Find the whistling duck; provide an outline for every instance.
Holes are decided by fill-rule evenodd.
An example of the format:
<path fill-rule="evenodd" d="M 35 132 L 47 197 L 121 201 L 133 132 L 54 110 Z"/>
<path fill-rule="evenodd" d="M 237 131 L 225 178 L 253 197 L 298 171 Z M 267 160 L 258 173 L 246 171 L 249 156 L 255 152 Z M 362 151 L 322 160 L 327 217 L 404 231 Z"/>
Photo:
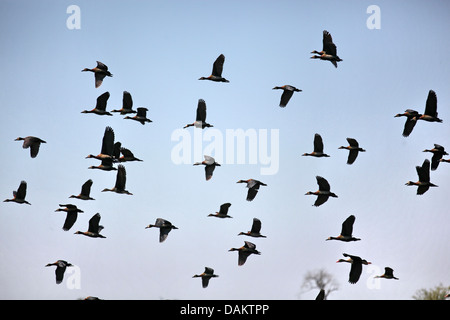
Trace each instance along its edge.
<path fill-rule="evenodd" d="M 310 53 L 317 54 L 317 55 L 311 57 L 311 59 L 317 59 L 329 61 L 337 68 L 337 62 L 344 61 L 338 57 L 340 56 L 337 56 L 337 48 L 335 44 L 333 42 L 331 34 L 328 31 L 324 30 L 323 33 L 323 50 L 319 52 L 315 50 Z"/>
<path fill-rule="evenodd" d="M 133 195 L 127 190 L 125 190 L 126 182 L 126 171 L 124 166 L 123 165 L 119 165 L 117 169 L 116 182 L 114 187 L 110 189 L 106 188 L 101 191 L 103 192 L 108 191 L 118 193 L 118 194 L 122 194 Z"/>
<path fill-rule="evenodd" d="M 148 109 L 144 107 L 138 107 L 137 110 L 137 114 L 134 116 L 133 117 L 127 116 L 123 119 L 129 119 L 134 120 L 142 124 L 143 125 L 145 125 L 146 122 L 151 122 L 153 121 L 147 118 L 147 113 Z"/>
<path fill-rule="evenodd" d="M 253 221 L 252 226 L 250 231 L 245 232 L 241 232 L 237 235 L 246 235 L 252 237 L 259 237 L 266 238 L 266 236 L 261 234 L 260 232 L 261 228 L 261 221 L 257 218 L 253 218 Z"/>
<path fill-rule="evenodd" d="M 5 199 L 4 202 L 15 202 L 21 204 L 25 204 L 32 205 L 26 200 L 25 200 L 27 188 L 27 184 L 26 181 L 21 181 L 21 182 L 17 190 L 18 191 L 13 191 L 13 198 L 11 199 Z"/>
<path fill-rule="evenodd" d="M 70 204 L 59 204 L 60 208 L 56 209 L 55 212 L 61 212 L 59 211 L 65 212 L 67 213 L 63 228 L 64 231 L 68 231 L 73 226 L 77 219 L 78 215 L 78 213 L 82 213 L 85 211 L 80 210 L 76 205 Z"/>
<path fill-rule="evenodd" d="M 31 158 L 35 158 L 37 155 L 39 151 L 40 145 L 41 143 L 45 143 L 47 142 L 37 137 L 31 136 L 24 137 L 26 138 L 20 137 L 16 138 L 15 141 L 23 141 L 23 143 L 22 147 L 25 149 L 30 148 L 30 154 Z"/>
<path fill-rule="evenodd" d="M 313 205 L 317 207 L 321 205 L 327 201 L 330 196 L 333 197 L 338 197 L 335 193 L 331 192 L 330 191 L 330 186 L 327 180 L 324 178 L 320 176 L 316 176 L 317 183 L 319 187 L 319 190 L 315 191 L 316 192 L 309 191 L 304 195 L 315 195 L 318 197 Z"/>
<path fill-rule="evenodd" d="M 319 293 L 318 294 L 315 299 L 316 300 L 325 300 L 326 296 L 325 291 L 324 289 L 320 289 Z"/>
<path fill-rule="evenodd" d="M 87 71 L 89 71 L 94 73 L 95 81 L 95 87 L 97 88 L 102 84 L 103 80 L 106 76 L 112 77 L 113 75 L 108 71 L 108 67 L 106 65 L 99 61 L 97 61 L 97 66 L 91 69 L 87 68 L 83 68 L 82 72 Z"/>
<path fill-rule="evenodd" d="M 214 158 L 210 156 L 204 155 L 205 160 L 201 162 L 196 162 L 192 165 L 205 165 L 205 175 L 206 181 L 208 181 L 212 178 L 214 170 L 216 166 L 221 166 L 220 164 L 216 162 Z"/>
<path fill-rule="evenodd" d="M 357 140 L 353 138 L 347 138 L 346 140 L 348 141 L 349 145 L 350 146 L 341 146 L 337 149 L 344 149 L 349 150 L 349 154 L 347 160 L 347 164 L 351 165 L 352 164 L 353 164 L 357 157 L 360 151 L 361 152 L 365 152 L 366 150 L 359 147 L 359 144 Z"/>
<path fill-rule="evenodd" d="M 430 187 L 438 187 L 438 186 L 430 182 L 430 161 L 426 158 L 421 166 L 416 166 L 416 170 L 418 175 L 419 180 L 417 182 L 409 181 L 405 184 L 408 186 L 418 186 L 417 191 L 417 195 L 421 195 L 425 193 L 429 188 Z"/>
<path fill-rule="evenodd" d="M 169 232 L 173 229 L 178 229 L 176 226 L 172 225 L 172 223 L 166 220 L 161 218 L 157 218 L 155 224 L 148 224 L 150 225 L 146 226 L 146 230 L 148 228 L 156 227 L 160 229 L 159 240 L 159 242 L 161 242 L 165 241 L 168 236 Z"/>
<path fill-rule="evenodd" d="M 221 218 L 233 218 L 227 214 L 230 206 L 231 206 L 231 203 L 225 203 L 221 205 L 219 211 L 214 214 L 210 214 L 207 216 L 211 216 Z"/>
<path fill-rule="evenodd" d="M 240 180 L 236 182 L 239 183 L 244 183 L 248 184 L 245 186 L 249 189 L 248 191 L 246 200 L 248 201 L 252 201 L 256 196 L 257 192 L 258 193 L 260 185 L 261 186 L 266 186 L 268 185 L 258 180 L 253 179 L 249 179 L 247 180 Z"/>
<path fill-rule="evenodd" d="M 120 109 L 111 110 L 111 112 L 118 112 L 122 115 L 128 114 L 131 113 L 136 113 L 136 111 L 132 109 L 133 105 L 133 102 L 131 94 L 127 91 L 123 91 L 122 108 Z"/>
<path fill-rule="evenodd" d="M 376 275 L 375 278 L 380 278 L 391 279 L 400 280 L 394 276 L 393 273 L 394 270 L 393 269 L 389 267 L 385 267 L 385 271 L 383 275 Z"/>
<path fill-rule="evenodd" d="M 82 185 L 80 194 L 78 195 L 72 195 L 68 198 L 76 198 L 82 200 L 95 200 L 94 198 L 90 197 L 91 185 L 92 187 L 93 181 L 90 179 L 89 179 Z"/>
<path fill-rule="evenodd" d="M 354 215 L 350 215 L 342 224 L 341 232 L 339 236 L 335 237 L 331 236 L 326 239 L 327 240 L 338 240 L 348 242 L 361 240 L 358 238 L 356 238 L 352 236 L 353 229 L 353 225 L 355 221 L 355 217 Z"/>
<path fill-rule="evenodd" d="M 91 110 L 84 110 L 80 113 L 93 113 L 99 115 L 105 115 L 112 116 L 112 114 L 110 112 L 106 111 L 107 102 L 110 96 L 110 94 L 108 91 L 97 97 L 97 100 L 95 108 Z"/>
<path fill-rule="evenodd" d="M 350 258 L 346 260 L 342 259 L 340 259 L 336 262 L 347 262 L 351 263 L 351 268 L 349 274 L 349 283 L 353 284 L 357 283 L 359 279 L 362 272 L 362 265 L 367 265 L 372 263 L 367 261 L 364 259 L 359 258 L 361 257 L 351 255 L 344 253 L 342 254 L 346 257 Z"/>
<path fill-rule="evenodd" d="M 422 120 L 430 122 L 443 122 L 443 120 L 439 118 L 438 119 L 437 104 L 437 98 L 436 94 L 433 90 L 429 90 L 429 93 L 426 102 L 425 110 L 424 114 L 415 116 L 415 119 L 420 120 Z"/>
<path fill-rule="evenodd" d="M 254 254 L 260 255 L 260 251 L 256 250 L 256 245 L 250 242 L 246 241 L 244 241 L 244 246 L 243 246 L 239 248 L 232 248 L 227 251 L 238 251 L 238 266 L 242 266 L 246 261 L 249 255 Z"/>
<path fill-rule="evenodd" d="M 205 288 L 208 286 L 209 282 L 210 279 L 214 277 L 219 277 L 218 275 L 214 274 L 214 270 L 213 269 L 209 267 L 205 267 L 205 271 L 203 273 L 194 275 L 193 278 L 201 277 L 202 279 L 202 287 Z"/>
<path fill-rule="evenodd" d="M 196 120 L 193 124 L 188 124 L 182 128 L 188 128 L 186 127 L 194 126 L 195 128 L 199 128 L 203 129 L 207 127 L 212 127 L 214 126 L 206 122 L 206 104 L 204 100 L 199 98 L 196 113 Z"/>
<path fill-rule="evenodd" d="M 105 129 L 104 134 L 102 140 L 102 145 L 100 154 L 96 155 L 89 154 L 86 158 L 94 158 L 99 160 L 108 159 L 112 159 L 113 157 L 114 145 L 115 135 L 113 129 L 109 126 L 108 125 Z"/>
<path fill-rule="evenodd" d="M 313 143 L 314 147 L 313 152 L 309 153 L 305 153 L 301 155 L 303 156 L 324 157 L 329 157 L 329 155 L 323 152 L 323 149 L 324 147 L 322 138 L 319 133 L 318 135 L 317 132 L 314 136 L 314 140 Z"/>
<path fill-rule="evenodd" d="M 120 147 L 120 152 L 122 155 L 116 160 L 119 162 L 126 162 L 137 161 L 141 162 L 144 161 L 140 159 L 135 157 L 133 153 L 128 149 L 123 147 Z"/>
<path fill-rule="evenodd" d="M 417 122 L 417 117 L 421 115 L 415 110 L 411 109 L 407 109 L 404 113 L 397 114 L 393 117 L 400 117 L 405 116 L 406 118 L 402 135 L 405 137 L 409 136 L 413 130 L 413 129 Z"/>
<path fill-rule="evenodd" d="M 426 149 L 422 151 L 425 152 L 429 152 L 433 153 L 433 155 L 431 161 L 431 170 L 436 170 L 439 164 L 441 159 L 444 155 L 448 155 L 449 154 L 445 151 L 444 147 L 438 144 L 434 144 L 434 148 L 430 149 Z"/>
<path fill-rule="evenodd" d="M 76 231 L 75 234 L 80 234 L 93 238 L 107 238 L 99 233 L 101 232 L 101 231 L 104 227 L 100 225 L 99 224 L 101 217 L 99 213 L 96 213 L 95 215 L 90 218 L 89 222 L 88 231 L 83 232 L 81 231 Z"/>
<path fill-rule="evenodd" d="M 283 90 L 283 92 L 281 96 L 279 106 L 283 108 L 286 107 L 294 92 L 301 92 L 302 90 L 290 85 L 284 85 L 282 86 L 276 86 L 273 88 L 271 89 L 279 89 Z"/>
<path fill-rule="evenodd" d="M 230 81 L 222 77 L 223 66 L 225 61 L 225 57 L 222 53 L 215 61 L 213 65 L 213 67 L 211 75 L 207 77 L 202 77 L 198 79 L 201 80 L 210 80 L 216 82 L 228 82 Z"/>
<path fill-rule="evenodd" d="M 30 156 L 35 159 L 39 151 L 39 147 L 41 146 L 41 143 L 47 143 L 47 142 L 37 137 L 29 136 L 24 138 L 20 137 L 19 137 L 13 141 L 23 141 L 22 148 L 26 149 L 30 147 Z"/>
<path fill-rule="evenodd" d="M 74 266 L 71 264 L 64 260 L 57 260 L 57 261 L 53 263 L 49 263 L 44 267 L 55 266 L 56 266 L 55 272 L 56 278 L 56 284 L 60 284 L 63 280 L 64 274 L 66 270 L 67 266 L 68 267 Z"/>

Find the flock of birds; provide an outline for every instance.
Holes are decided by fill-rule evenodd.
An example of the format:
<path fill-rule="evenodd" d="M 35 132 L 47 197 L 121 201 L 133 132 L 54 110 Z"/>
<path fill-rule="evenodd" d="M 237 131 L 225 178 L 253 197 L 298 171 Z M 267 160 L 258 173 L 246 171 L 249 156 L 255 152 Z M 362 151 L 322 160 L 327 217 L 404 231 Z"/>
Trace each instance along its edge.
<path fill-rule="evenodd" d="M 126 171 L 123 163 L 133 161 L 143 161 L 133 155 L 129 149 L 122 147 L 121 143 L 116 141 L 113 129 L 107 126 L 103 135 L 100 153 L 96 155 L 90 153 L 86 158 L 101 160 L 100 164 L 88 168 L 109 171 L 117 171 L 115 185 L 111 188 L 104 188 L 102 192 L 113 192 L 121 194 L 132 195 L 126 188 Z M 125 115 L 125 119 L 131 119 L 143 124 L 153 121 L 147 118 L 147 108 L 141 107 L 133 111 L 133 101 L 130 93 L 124 90 L 122 108 L 109 112 L 105 109 L 110 95 L 108 91 L 99 96 L 94 109 L 81 112 L 111 116 L 111 112 Z M 441 145 L 435 144 L 434 148 L 423 151 L 433 153 L 431 162 L 426 158 L 421 166 L 417 166 L 418 182 L 408 181 L 405 185 L 412 186 L 417 186 L 417 194 L 422 195 L 431 187 L 436 187 L 430 180 L 430 170 L 436 170 L 440 162 L 450 162 L 442 157 L 448 154 Z M 435 91 L 430 89 L 423 114 L 409 108 L 403 113 L 398 114 L 394 117 L 406 117 L 402 135 L 408 137 L 412 132 L 418 120 L 433 122 L 442 122 L 437 113 L 437 100 Z M 323 48 L 320 52 L 315 50 L 310 53 L 316 54 L 310 58 L 329 61 L 337 68 L 339 62 L 343 61 L 337 54 L 337 50 L 330 33 L 324 29 L 323 34 Z M 340 259 L 336 262 L 345 262 L 351 264 L 348 281 L 352 284 L 357 283 L 361 275 L 363 266 L 372 263 L 358 256 L 342 253 L 348 259 Z M 324 177 L 316 176 L 318 191 L 309 191 L 305 194 L 317 196 L 313 206 L 321 206 L 331 197 L 339 197 L 331 191 L 330 184 Z M 78 213 L 84 212 L 75 205 L 71 204 L 60 204 L 56 211 L 66 212 L 66 218 L 63 227 L 64 232 L 70 230 L 76 222 Z M 362 240 L 353 236 L 354 215 L 350 215 L 342 224 L 341 232 L 337 237 L 330 236 L 327 240 L 335 240 L 347 242 Z M 184 128 L 193 127 L 197 129 L 204 129 L 214 126 L 206 122 L 206 102 L 199 98 L 196 113 L 195 122 L 187 124 Z M 244 245 L 237 248 L 232 248 L 228 251 L 238 251 L 238 266 L 244 265 L 250 255 L 261 255 L 255 244 L 249 241 L 244 241 Z M 100 233 L 103 228 L 100 224 L 101 215 L 97 212 L 89 221 L 87 231 L 78 231 L 74 233 L 93 238 L 106 238 Z M 179 229 L 170 222 L 162 218 L 157 218 L 154 224 L 149 224 L 145 228 L 159 228 L 159 242 L 166 241 L 170 231 Z M 230 81 L 221 76 L 226 56 L 222 54 L 214 61 L 211 76 L 198 78 L 200 79 L 226 83 Z M 113 76 L 106 65 L 97 60 L 97 66 L 91 69 L 86 68 L 81 71 L 93 72 L 95 80 L 95 87 L 99 88 L 105 78 Z M 40 145 L 47 142 L 37 137 L 29 136 L 24 138 L 20 137 L 15 141 L 23 141 L 23 148 L 30 148 L 30 157 L 35 158 L 38 154 Z M 366 152 L 354 138 L 347 138 L 348 146 L 338 147 L 349 151 L 347 164 L 352 166 L 360 152 Z M 237 183 L 244 183 L 248 189 L 246 198 L 247 202 L 254 200 L 261 186 L 268 185 L 256 179 L 238 180 Z M 212 179 L 215 168 L 221 165 L 212 157 L 205 154 L 205 161 L 193 163 L 194 166 L 203 165 L 205 170 L 205 181 Z M 293 94 L 303 91 L 291 85 L 275 86 L 273 89 L 282 90 L 279 106 L 286 107 Z M 324 152 L 324 145 L 321 135 L 316 133 L 313 142 L 313 151 L 308 153 L 302 155 L 320 158 L 330 156 Z M 31 205 L 26 199 L 27 182 L 21 181 L 17 190 L 13 192 L 13 198 L 4 201 Z M 65 260 L 59 260 L 46 266 L 55 266 L 56 284 L 62 283 L 65 269 L 73 265 Z M 267 238 L 260 233 L 262 223 L 258 218 L 254 218 L 250 231 L 238 233 L 255 238 Z M 80 194 L 69 197 L 82 200 L 96 200 L 89 195 L 93 182 L 90 178 L 82 185 Z M 218 277 L 211 267 L 205 267 L 204 273 L 193 275 L 193 278 L 201 277 L 203 289 L 207 287 L 211 278 Z M 219 212 L 207 216 L 221 218 L 232 218 L 228 214 L 231 203 L 225 203 L 220 206 Z M 386 266 L 384 274 L 375 277 L 398 280 L 393 273 L 393 269 Z M 315 299 L 325 299 L 325 293 L 322 289 Z M 132 117 L 127 114 L 137 114 Z"/>

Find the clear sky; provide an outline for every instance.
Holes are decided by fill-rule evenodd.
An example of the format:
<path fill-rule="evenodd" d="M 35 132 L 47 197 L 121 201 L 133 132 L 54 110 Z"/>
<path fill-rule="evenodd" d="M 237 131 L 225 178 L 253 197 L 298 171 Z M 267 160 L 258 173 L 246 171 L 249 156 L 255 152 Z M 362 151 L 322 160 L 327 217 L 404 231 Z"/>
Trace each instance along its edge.
<path fill-rule="evenodd" d="M 28 182 L 27 200 L 33 205 L 0 202 L 0 299 L 77 299 L 91 295 L 106 299 L 314 299 L 316 290 L 299 295 L 305 273 L 324 268 L 339 284 L 339 290 L 330 294 L 329 299 L 410 299 L 418 289 L 450 284 L 449 217 L 450 164 L 442 163 L 431 175 L 431 181 L 439 186 L 420 196 L 405 182 L 418 179 L 415 167 L 432 156 L 422 151 L 437 143 L 450 149 L 450 120 L 449 3 L 439 1 L 305 1 L 23 1 L 2 0 L 0 6 L 1 77 L 0 84 L 2 162 L 0 192 L 1 200 L 10 198 L 22 179 Z M 99 153 L 105 126 L 114 128 L 115 138 L 144 162 L 125 163 L 130 196 L 100 191 L 114 186 L 116 173 L 87 169 L 98 162 L 85 156 Z M 123 90 L 131 92 L 135 107 L 146 106 L 152 123 L 142 125 L 116 114 L 110 118 L 80 112 L 94 107 L 97 96 L 109 90 L 108 110 L 121 108 Z M 408 139 L 401 135 L 405 119 L 393 117 L 409 107 L 423 113 L 429 89 L 436 91 L 441 123 L 419 122 Z M 336 69 L 330 62 L 310 59 L 312 50 L 322 50 L 322 30 L 329 30 L 342 60 Z M 357 284 L 348 284 L 349 264 L 336 264 L 344 252 L 370 260 Z M 304 193 L 317 190 L 316 175 L 326 177 L 337 196 L 319 207 L 312 206 L 315 198 Z M 356 216 L 353 234 L 363 240 L 352 243 L 325 241 L 328 236 L 338 236 L 343 221 L 351 214 Z M 84 211 L 70 231 L 62 231 L 65 213 L 55 212 L 59 204 L 73 203 Z M 204 130 L 181 127 L 194 121 L 198 98 L 207 101 L 207 121 L 215 126 Z M 76 230 L 86 231 L 90 217 L 100 212 L 105 239 L 94 239 L 74 234 Z M 213 61 L 222 53 L 226 57 L 223 74 L 229 84 L 197 80 L 210 74 Z M 180 228 L 171 232 L 165 242 L 158 243 L 158 230 L 144 228 L 161 216 Z M 114 76 L 95 89 L 93 74 L 80 71 L 95 66 L 97 60 L 106 64 Z M 261 255 L 251 255 L 244 266 L 237 266 L 237 253 L 227 250 L 244 245 L 244 239 L 255 243 Z M 191 166 L 205 154 L 213 155 L 222 166 L 217 168 L 211 181 L 205 181 L 203 167 Z M 250 138 L 244 156 L 225 133 L 240 129 L 257 138 L 258 146 Z M 346 137 L 356 138 L 365 150 L 352 165 L 345 164 L 348 152 L 337 147 L 347 144 Z M 30 135 L 46 140 L 34 160 L 15 138 Z M 55 285 L 54 269 L 43 266 L 62 258 L 77 266 L 67 270 L 63 284 Z M 254 178 L 266 182 L 252 203 L 245 200 L 247 189 L 237 180 Z M 286 108 L 278 107 L 281 91 L 271 89 L 288 83 L 304 91 L 295 93 Z M 314 133 L 321 133 L 328 158 L 301 157 L 304 152 L 312 152 Z M 93 180 L 91 195 L 96 201 L 69 199 L 88 178 Z M 257 239 L 237 235 L 250 229 L 254 216 L 262 220 L 262 233 L 268 237 Z M 205 290 L 194 276 L 209 266 L 219 275 Z M 380 29 L 368 29 L 369 5 L 378 5 Z M 230 201 L 229 220 L 206 217 Z M 188 163 L 179 163 L 174 150 L 183 141 L 187 144 Z M 372 280 L 389 265 L 400 280 Z M 73 4 L 80 9 L 79 29 L 69 29 L 73 12 L 66 9 Z M 273 170 L 263 171 L 270 159 Z"/>

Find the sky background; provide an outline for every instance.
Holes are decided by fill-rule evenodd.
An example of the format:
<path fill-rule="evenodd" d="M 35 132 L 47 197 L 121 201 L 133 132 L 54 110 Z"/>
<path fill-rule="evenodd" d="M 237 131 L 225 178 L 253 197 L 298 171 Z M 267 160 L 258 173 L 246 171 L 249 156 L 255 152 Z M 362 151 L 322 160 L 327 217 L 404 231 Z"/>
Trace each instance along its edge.
<path fill-rule="evenodd" d="M 404 186 L 408 180 L 417 181 L 416 167 L 432 154 L 421 152 L 437 143 L 450 148 L 450 102 L 449 21 L 450 4 L 442 1 L 326 1 L 207 1 L 0 1 L 0 6 L 1 77 L 0 84 L 2 162 L 0 197 L 10 199 L 22 179 L 28 182 L 27 198 L 31 206 L 0 202 L 0 297 L 4 299 L 78 299 L 91 295 L 106 299 L 314 299 L 318 290 L 302 293 L 301 286 L 306 273 L 324 268 L 340 286 L 327 299 L 411 299 L 418 289 L 450 284 L 449 221 L 450 166 L 444 162 L 431 175 L 431 181 L 439 186 L 418 197 L 415 187 Z M 205 181 L 203 169 L 190 164 L 203 159 L 193 156 L 189 164 L 175 164 L 171 156 L 177 141 L 171 141 L 172 134 L 194 120 L 198 98 L 207 101 L 207 121 L 225 135 L 226 129 L 279 130 L 279 170 L 273 175 L 261 175 L 262 164 L 227 164 L 221 158 L 211 181 Z M 100 192 L 114 186 L 116 173 L 87 169 L 100 162 L 85 156 L 99 153 L 105 126 L 113 127 L 116 139 L 144 162 L 126 163 L 127 187 L 132 196 Z M 106 110 L 121 108 L 123 90 L 131 92 L 135 107 L 146 106 L 151 123 L 144 126 L 115 114 L 112 118 L 80 113 L 93 108 L 97 97 L 108 90 L 111 94 Z M 401 136 L 405 119 L 393 117 L 409 107 L 423 113 L 429 89 L 436 91 L 441 123 L 418 122 L 409 138 Z M 311 60 L 311 50 L 322 50 L 322 30 L 330 31 L 342 61 L 337 69 L 327 61 Z M 349 264 L 336 264 L 344 252 L 365 258 L 373 264 L 364 268 L 358 284 L 348 284 Z M 326 177 L 337 196 L 319 207 L 312 206 L 316 198 L 304 193 L 317 190 L 316 175 Z M 356 216 L 353 235 L 363 240 L 352 243 L 325 241 L 326 237 L 339 235 L 342 222 L 351 214 Z M 55 212 L 59 204 L 73 203 L 84 211 L 70 231 L 62 231 L 65 213 Z M 74 234 L 76 230 L 87 231 L 88 220 L 98 211 L 107 239 L 94 239 Z M 230 83 L 198 81 L 201 76 L 208 76 L 219 53 L 226 56 L 223 75 Z M 79 71 L 96 66 L 97 60 L 106 64 L 114 76 L 95 89 L 93 74 Z M 180 229 L 172 231 L 165 242 L 158 243 L 158 229 L 144 229 L 159 217 L 169 220 Z M 237 266 L 237 253 L 228 249 L 242 246 L 245 239 L 255 243 L 261 255 L 251 255 L 244 266 Z M 43 266 L 62 258 L 77 266 L 74 272 L 68 268 L 63 284 L 55 285 L 54 269 Z M 32 135 L 46 141 L 34 160 L 15 138 Z M 337 148 L 347 144 L 346 137 L 356 138 L 364 149 L 353 165 L 346 165 L 348 151 Z M 247 189 L 236 180 L 254 178 L 266 182 L 252 203 L 245 200 Z M 288 83 L 304 91 L 295 94 L 285 109 L 278 107 L 281 91 L 271 89 Z M 312 152 L 314 133 L 321 133 L 328 158 L 301 157 L 304 152 Z M 67 8 L 75 3 L 81 9 L 81 28 L 72 30 L 66 27 Z M 381 11 L 381 30 L 367 28 L 368 6 L 377 4 Z M 91 195 L 96 201 L 69 199 L 88 178 L 93 180 Z M 257 239 L 236 235 L 249 230 L 254 216 L 262 220 L 262 233 L 268 237 Z M 209 266 L 221 277 L 212 279 L 205 290 L 194 276 Z M 229 201 L 231 220 L 206 217 Z M 399 281 L 381 279 L 373 283 L 373 276 L 382 273 L 387 265 L 393 268 Z M 78 279 L 73 289 L 68 279 Z M 185 129 L 193 136 L 194 128 Z"/>

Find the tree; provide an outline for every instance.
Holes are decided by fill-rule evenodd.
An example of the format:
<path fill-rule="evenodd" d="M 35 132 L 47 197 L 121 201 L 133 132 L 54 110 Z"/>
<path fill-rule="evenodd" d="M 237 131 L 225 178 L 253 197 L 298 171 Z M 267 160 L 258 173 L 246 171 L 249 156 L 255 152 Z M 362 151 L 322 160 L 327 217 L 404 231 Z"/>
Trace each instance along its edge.
<path fill-rule="evenodd" d="M 443 286 L 441 283 L 433 288 L 429 289 L 421 289 L 417 290 L 415 294 L 413 295 L 413 299 L 418 300 L 444 300 L 450 291 L 450 286 Z"/>
<path fill-rule="evenodd" d="M 332 275 L 327 272 L 323 269 L 319 269 L 314 271 L 308 271 L 305 276 L 301 288 L 301 292 L 299 293 L 299 297 L 303 293 L 308 292 L 312 290 L 317 290 L 318 293 L 321 289 L 325 290 L 325 295 L 324 299 L 326 299 L 331 292 L 338 290 L 338 285 Z"/>

